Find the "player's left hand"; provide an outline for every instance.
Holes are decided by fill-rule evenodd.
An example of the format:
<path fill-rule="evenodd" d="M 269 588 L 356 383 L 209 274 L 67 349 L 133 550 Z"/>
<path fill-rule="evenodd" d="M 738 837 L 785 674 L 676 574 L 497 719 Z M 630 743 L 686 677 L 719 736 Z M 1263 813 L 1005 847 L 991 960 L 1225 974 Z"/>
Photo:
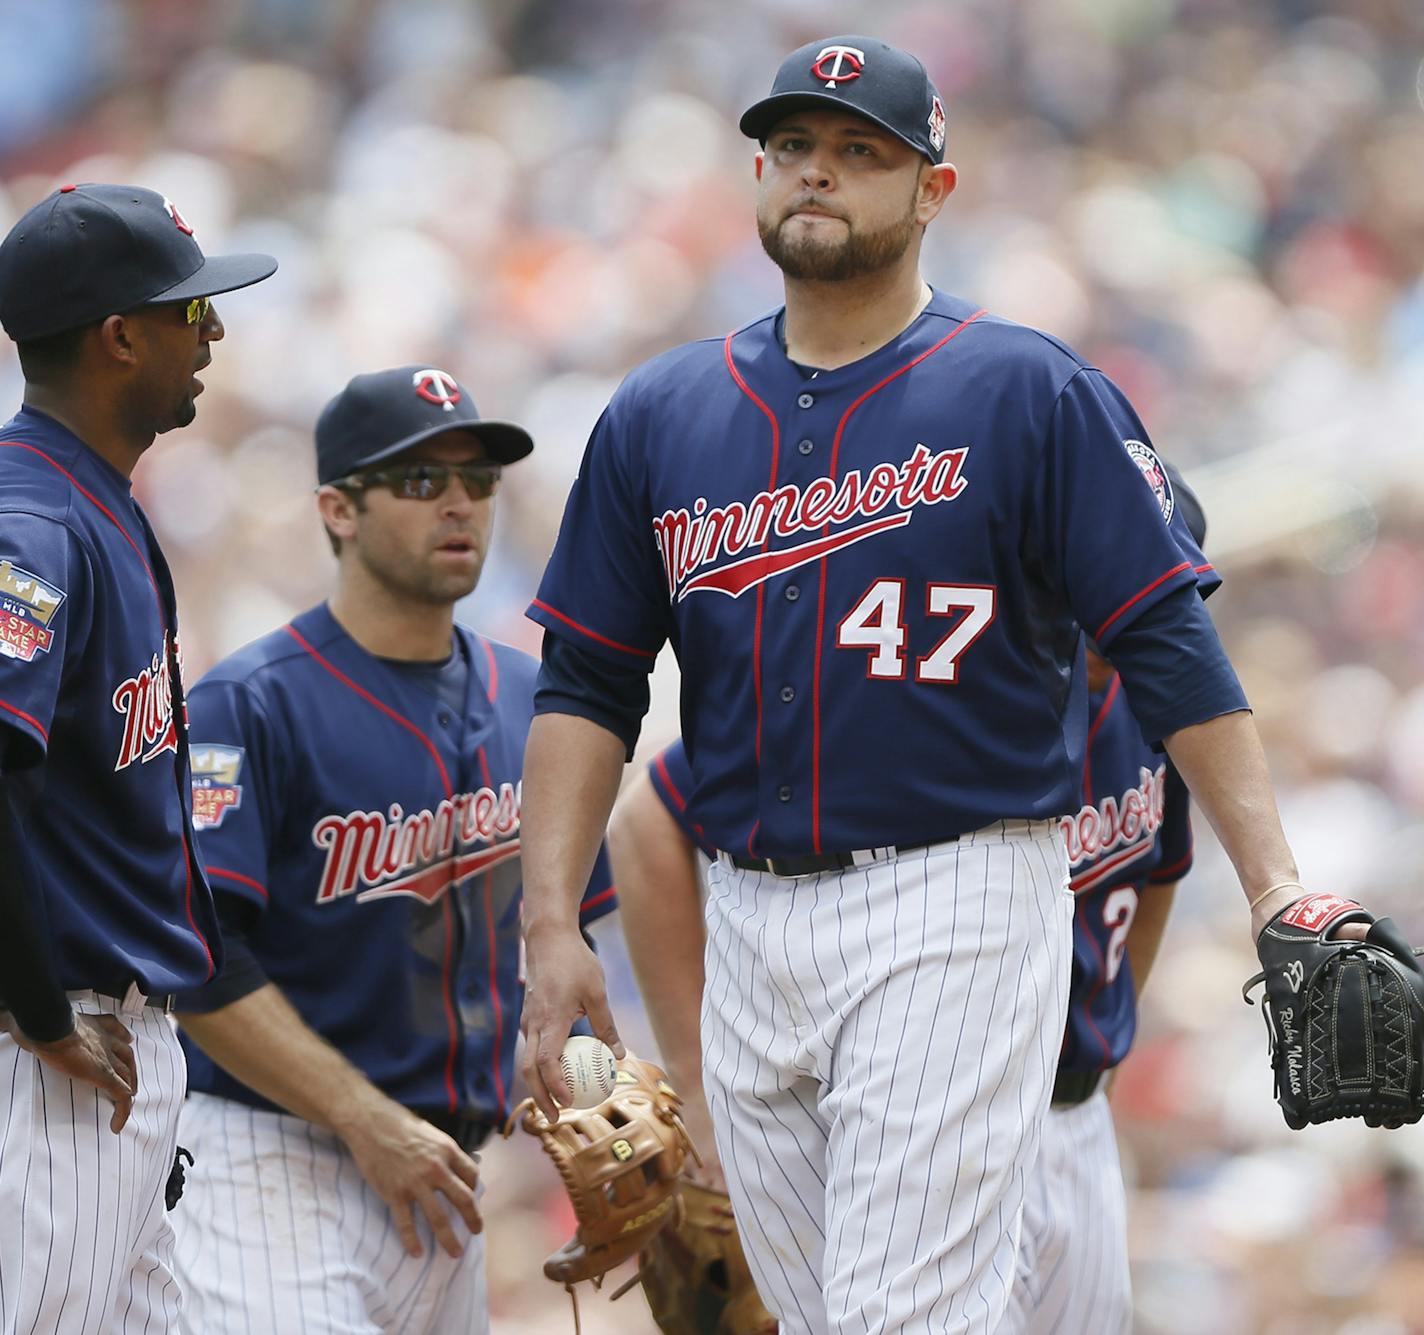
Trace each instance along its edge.
<path fill-rule="evenodd" d="M 474 1194 L 478 1181 L 478 1165 L 453 1139 L 410 1110 L 383 1096 L 334 1127 L 352 1153 L 365 1180 L 389 1207 L 406 1252 L 414 1258 L 424 1254 L 413 1212 L 418 1208 L 423 1213 L 440 1247 L 451 1257 L 460 1257 L 466 1248 L 444 1202 L 453 1207 L 472 1235 L 482 1231 L 483 1225 Z"/>
<path fill-rule="evenodd" d="M 0 1009 L 0 1023 L 20 1048 L 32 1053 L 47 1065 L 71 1079 L 94 1086 L 114 1107 L 109 1129 L 117 1135 L 127 1122 L 138 1087 L 137 1062 L 133 1051 L 131 1031 L 113 1015 L 77 1014 L 71 1034 L 51 1042 L 39 1042 L 27 1037 L 9 1010 Z"/>
<path fill-rule="evenodd" d="M 608 1045 L 620 1061 L 627 1055 L 611 1015 L 602 966 L 576 927 L 566 930 L 549 928 L 526 930 L 527 981 L 521 1025 L 525 1043 L 521 1069 L 536 1105 L 550 1122 L 558 1121 L 559 1105 L 570 1106 L 573 1100 L 561 1073 L 560 1060 L 574 1021 L 586 1015 L 595 1035 Z"/>

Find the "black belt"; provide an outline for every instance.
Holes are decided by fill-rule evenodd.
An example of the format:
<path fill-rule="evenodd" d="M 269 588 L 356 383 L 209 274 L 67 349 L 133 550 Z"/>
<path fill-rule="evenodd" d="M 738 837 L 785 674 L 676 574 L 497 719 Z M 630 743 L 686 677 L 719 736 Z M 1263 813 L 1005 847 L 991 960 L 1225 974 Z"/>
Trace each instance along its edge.
<path fill-rule="evenodd" d="M 1060 1070 L 1055 1079 L 1050 1106 L 1057 1108 L 1063 1108 L 1081 1105 L 1096 1093 L 1103 1080 L 1103 1073 Z"/>
<path fill-rule="evenodd" d="M 417 1115 L 448 1135 L 467 1153 L 472 1154 L 478 1150 L 497 1127 L 486 1119 L 470 1115 L 440 1111 L 416 1110 Z"/>
<path fill-rule="evenodd" d="M 144 1005 L 162 1010 L 166 1013 L 171 1013 L 174 1009 L 174 994 L 156 994 L 151 996 L 144 995 Z M 95 993 L 125 1004 L 129 995 L 130 987 L 116 988 L 97 986 L 92 989 Z"/>
<path fill-rule="evenodd" d="M 723 854 L 738 869 L 769 873 L 781 877 L 793 878 L 865 865 L 869 862 L 886 860 L 897 855 L 925 848 L 938 843 L 953 842 L 955 837 L 904 845 L 894 845 L 862 852 L 858 862 L 856 853 L 833 853 L 760 858 L 730 853 Z"/>

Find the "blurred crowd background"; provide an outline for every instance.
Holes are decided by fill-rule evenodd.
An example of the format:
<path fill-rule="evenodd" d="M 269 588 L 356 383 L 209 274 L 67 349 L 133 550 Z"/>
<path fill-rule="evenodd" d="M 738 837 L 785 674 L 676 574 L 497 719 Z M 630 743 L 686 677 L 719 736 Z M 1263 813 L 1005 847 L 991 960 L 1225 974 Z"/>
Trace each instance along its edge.
<path fill-rule="evenodd" d="M 588 430 L 620 376 L 669 344 L 720 333 L 779 303 L 779 277 L 759 249 L 752 221 L 752 150 L 734 120 L 767 87 L 782 54 L 814 36 L 868 31 L 919 53 L 944 93 L 961 185 L 927 239 L 926 272 L 934 283 L 1062 337 L 1121 382 L 1161 447 L 1199 487 L 1212 525 L 1207 548 L 1227 577 L 1211 606 L 1257 710 L 1306 882 L 1363 897 L 1424 940 L 1424 123 L 1424 6 L 1402 0 L 451 0 L 0 0 L 0 230 L 63 180 L 134 180 L 174 199 L 208 250 L 265 249 L 282 260 L 275 280 L 220 301 L 225 324 L 195 426 L 157 442 L 135 479 L 177 572 L 188 676 L 324 595 L 332 564 L 314 512 L 311 424 L 350 374 L 413 361 L 447 368 L 473 388 L 483 413 L 524 422 L 539 444 L 502 491 L 494 557 L 463 615 L 486 632 L 537 651 L 536 629 L 521 616 L 545 561 Z M 1239 999 L 1253 962 L 1239 890 L 1207 831 L 1200 830 L 1198 868 L 1185 884 L 1146 1007 L 1141 1043 L 1113 1090 L 1128 1180 L 1139 1331 L 1154 1335 L 1397 1335 L 1424 1330 L 1424 1133 L 1342 1126 L 1288 1134 L 1272 1101 L 1261 1017 Z M 563 1330 L 567 1299 L 538 1269 L 571 1227 L 551 1170 L 524 1136 L 485 1154 L 495 1331 Z M 584 1330 L 652 1330 L 634 1296 L 584 1298 Z M 616 933 L 604 943 L 626 1036 L 650 1047 Z M 675 732 L 676 665 L 660 663 L 645 750 Z M 0 404 L 22 390 L 12 345 L 0 339 Z"/>

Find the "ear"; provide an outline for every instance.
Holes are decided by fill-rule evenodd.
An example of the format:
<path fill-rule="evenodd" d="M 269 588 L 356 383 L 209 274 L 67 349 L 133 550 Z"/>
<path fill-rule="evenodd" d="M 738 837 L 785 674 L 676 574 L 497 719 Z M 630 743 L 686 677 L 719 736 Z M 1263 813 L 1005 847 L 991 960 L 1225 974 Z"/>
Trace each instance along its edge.
<path fill-rule="evenodd" d="M 755 177 L 759 183 L 762 177 L 765 157 L 764 151 L 759 151 L 755 156 Z"/>
<path fill-rule="evenodd" d="M 958 177 L 957 168 L 951 163 L 927 164 L 921 172 L 915 208 L 916 220 L 922 225 L 927 224 L 935 218 L 957 186 Z"/>
<path fill-rule="evenodd" d="M 98 328 L 99 345 L 107 357 L 126 365 L 135 365 L 139 359 L 137 339 L 139 334 L 137 322 L 120 313 L 105 318 Z"/>
<path fill-rule="evenodd" d="M 354 539 L 357 529 L 357 506 L 354 499 L 349 493 L 328 485 L 322 485 L 317 490 L 317 504 L 320 517 L 325 527 L 344 542 Z"/>

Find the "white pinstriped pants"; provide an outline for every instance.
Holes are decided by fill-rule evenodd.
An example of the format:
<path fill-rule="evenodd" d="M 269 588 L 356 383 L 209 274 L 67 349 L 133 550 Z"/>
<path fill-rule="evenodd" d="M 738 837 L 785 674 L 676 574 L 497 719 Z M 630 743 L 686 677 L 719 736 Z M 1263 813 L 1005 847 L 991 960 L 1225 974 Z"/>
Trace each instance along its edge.
<path fill-rule="evenodd" d="M 704 1081 L 737 1218 L 760 1292 L 788 1335 L 995 1332 L 1004 1318 L 1014 1277 L 1024 1195 L 1052 1085 L 1067 1005 L 1073 905 L 1063 844 L 1055 821 L 1018 821 L 866 866 L 794 880 L 713 863 L 709 871 L 707 973 L 703 1005 Z"/>
<path fill-rule="evenodd" d="M 175 1260 L 185 1294 L 184 1327 L 193 1335 L 485 1335 L 489 1329 L 484 1235 L 469 1236 L 463 1256 L 453 1259 L 439 1248 L 419 1208 L 414 1212 L 424 1255 L 415 1259 L 406 1254 L 388 1207 L 365 1182 L 353 1158 L 335 1135 L 300 1118 L 194 1092 L 182 1110 L 180 1140 L 193 1152 Z M 456 1235 L 465 1236 L 465 1225 L 455 1218 Z"/>
<path fill-rule="evenodd" d="M 1024 1212 L 1023 1241 L 1011 1307 L 1014 1331 L 1027 1335 L 1127 1335 L 1131 1328 L 1132 1308 L 1127 1248 L 1125 1196 L 1112 1116 L 1106 1095 L 1101 1091 L 1077 1107 L 1051 1111 L 1045 1121 L 1038 1162 L 1031 1175 Z"/>
<path fill-rule="evenodd" d="M 174 1237 L 165 1209 L 164 1190 L 173 1165 L 178 1114 L 186 1083 L 186 1064 L 172 1024 L 162 1010 L 82 992 L 69 994 L 77 1014 L 116 1014 L 131 1031 L 140 1087 L 127 1123 L 117 1136 L 108 1128 L 113 1106 L 92 1087 L 63 1077 L 0 1033 L 0 1098 L 5 1099 L 5 1124 L 0 1137 L 0 1331 L 5 1335 L 159 1335 L 178 1330 L 180 1295 L 171 1264 Z"/>

